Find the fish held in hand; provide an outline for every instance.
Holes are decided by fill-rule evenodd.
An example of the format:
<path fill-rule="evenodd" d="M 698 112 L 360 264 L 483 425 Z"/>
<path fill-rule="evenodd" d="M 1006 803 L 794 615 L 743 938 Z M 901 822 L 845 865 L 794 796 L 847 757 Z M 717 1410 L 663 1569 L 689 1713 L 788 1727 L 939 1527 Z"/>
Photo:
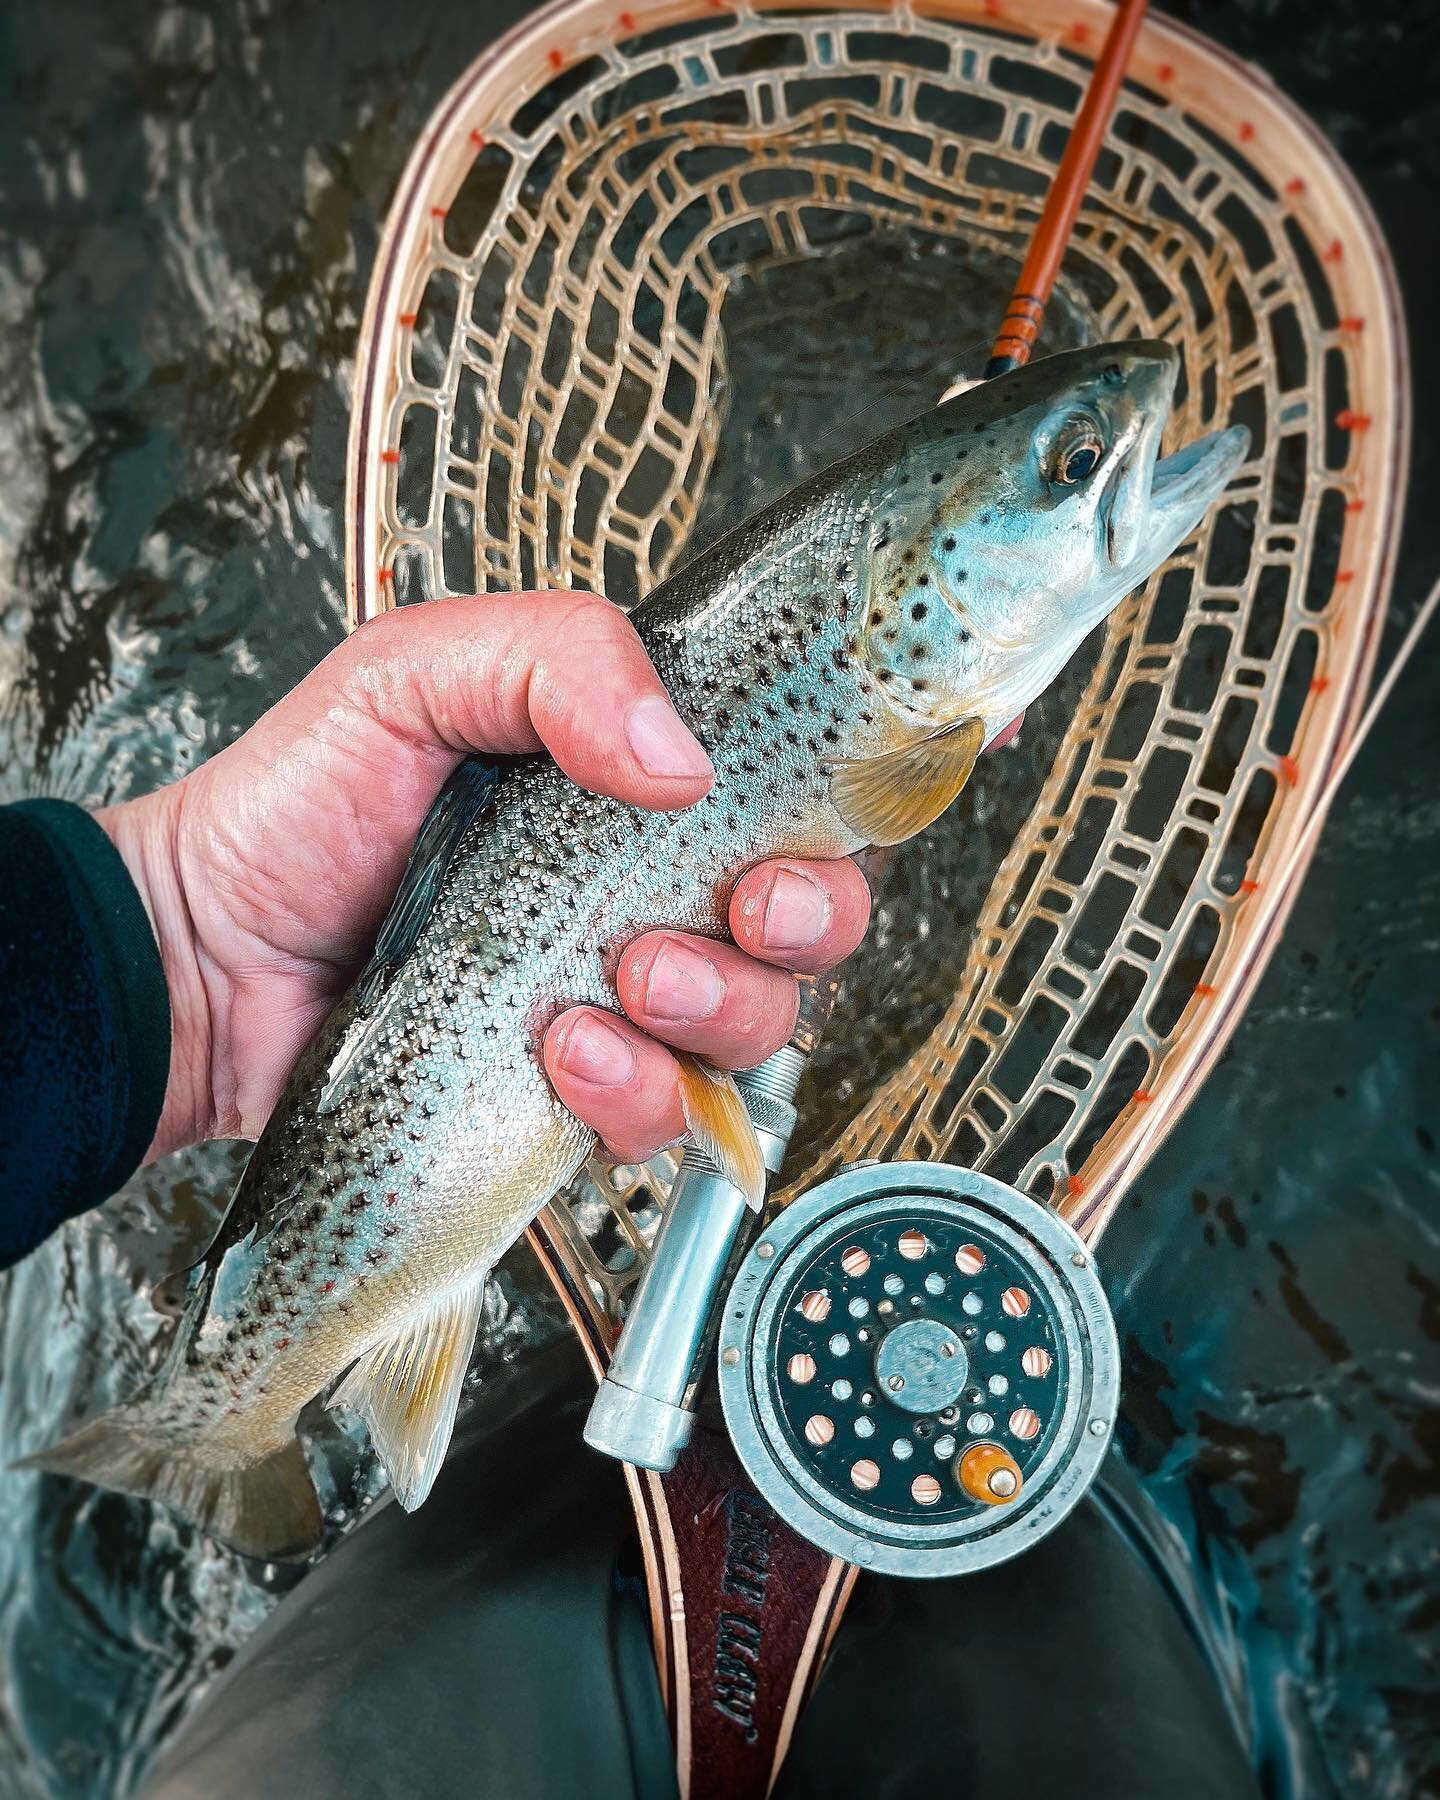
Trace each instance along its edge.
<path fill-rule="evenodd" d="M 270 1557 L 305 1554 L 319 1536 L 319 1510 L 294 1429 L 300 1407 L 342 1375 L 332 1400 L 364 1418 L 402 1505 L 416 1507 L 432 1486 L 448 1443 L 489 1269 L 593 1150 L 594 1134 L 560 1104 L 543 1074 L 539 1046 L 548 1023 L 573 1004 L 615 1008 L 619 952 L 637 932 L 658 926 L 722 936 L 730 890 L 742 871 L 770 856 L 832 857 L 905 840 L 936 820 L 964 785 L 978 756 L 1052 680 L 1091 629 L 1186 537 L 1246 456 L 1246 434 L 1228 430 L 1160 459 L 1179 361 L 1170 347 L 1138 341 L 1057 355 L 971 390 L 872 443 L 781 498 L 662 584 L 633 616 L 659 674 L 717 771 L 710 794 L 685 812 L 649 813 L 576 788 L 547 757 L 461 765 L 430 812 L 368 966 L 299 1062 L 193 1282 L 166 1366 L 139 1396 L 29 1462 L 163 1502 L 243 1552 Z M 729 1077 L 682 1058 L 687 1121 L 693 1136 L 758 1205 L 764 1172 L 748 1116 Z"/>

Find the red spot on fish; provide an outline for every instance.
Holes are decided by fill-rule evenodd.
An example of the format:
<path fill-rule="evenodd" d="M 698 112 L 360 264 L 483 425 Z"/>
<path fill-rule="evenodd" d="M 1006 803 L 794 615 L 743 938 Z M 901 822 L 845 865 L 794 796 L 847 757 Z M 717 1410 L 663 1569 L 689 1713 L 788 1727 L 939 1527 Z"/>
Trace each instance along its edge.
<path fill-rule="evenodd" d="M 324 1283 L 322 1292 L 327 1293 L 332 1292 L 336 1285 L 335 1279 L 329 1279 Z"/>
<path fill-rule="evenodd" d="M 1323 260 L 1330 263 L 1338 263 L 1342 261 L 1344 256 L 1344 250 L 1342 242 L 1338 239 L 1333 239 L 1323 254 Z"/>
<path fill-rule="evenodd" d="M 397 465 L 400 461 L 400 453 L 398 449 L 388 449 L 381 452 L 380 460 L 383 465 Z"/>
<path fill-rule="evenodd" d="M 1086 1185 L 1082 1178 L 1075 1174 L 1070 1174 L 1067 1181 L 1068 1193 L 1072 1196 L 1079 1196 L 1085 1192 Z"/>
<path fill-rule="evenodd" d="M 1364 317 L 1351 315 L 1341 319 L 1340 324 L 1342 331 L 1353 334 L 1360 334 L 1364 329 Z"/>
<path fill-rule="evenodd" d="M 1297 197 L 1303 194 L 1306 189 L 1306 184 L 1303 178 L 1295 177 L 1285 184 L 1285 193 Z"/>
<path fill-rule="evenodd" d="M 1145 1105 L 1151 1103 L 1154 1098 L 1153 1092 L 1143 1089 L 1137 1089 L 1132 1096 L 1132 1102 L 1139 1105 Z"/>
<path fill-rule="evenodd" d="M 1250 895 L 1259 891 L 1261 885 L 1258 881 L 1247 877 L 1240 882 L 1240 892 L 1245 895 Z"/>
<path fill-rule="evenodd" d="M 564 67 L 564 54 L 557 48 L 553 48 L 548 52 L 547 59 L 551 67 L 558 70 Z"/>
<path fill-rule="evenodd" d="M 392 567 L 381 567 L 377 572 L 377 578 L 382 585 L 393 582 L 394 576 L 394 571 Z"/>
<path fill-rule="evenodd" d="M 1346 503 L 1345 510 L 1347 514 L 1357 514 L 1364 510 L 1365 506 L 1365 502 L 1363 498 L 1355 498 Z"/>
<path fill-rule="evenodd" d="M 397 1204 L 399 1197 L 398 1192 L 391 1191 L 386 1194 L 386 1202 L 387 1206 L 393 1206 Z"/>
<path fill-rule="evenodd" d="M 1175 76 L 1174 66 L 1167 63 L 1161 63 L 1156 70 L 1156 79 L 1163 84 L 1168 84 L 1174 80 Z"/>
<path fill-rule="evenodd" d="M 486 145 L 487 141 L 483 133 L 477 129 L 472 129 L 469 135 L 470 141 L 477 149 L 483 149 Z"/>
<path fill-rule="evenodd" d="M 622 28 L 628 31 L 634 31 L 636 27 L 635 15 L 628 11 L 619 14 L 619 22 Z"/>
<path fill-rule="evenodd" d="M 1324 676 L 1314 676 L 1309 683 L 1309 691 L 1314 694 L 1320 694 L 1327 690 L 1330 684 L 1329 678 Z"/>
<path fill-rule="evenodd" d="M 448 215 L 448 208 L 433 206 L 430 209 L 430 216 L 436 220 L 444 220 Z"/>
<path fill-rule="evenodd" d="M 277 1351 L 282 1351 L 289 1348 L 290 1340 L 288 1336 L 277 1341 L 276 1346 Z"/>
<path fill-rule="evenodd" d="M 1353 582 L 1355 572 L 1352 570 L 1342 570 L 1337 573 L 1336 578 L 1337 585 L 1348 585 Z"/>
<path fill-rule="evenodd" d="M 1070 36 L 1074 42 L 1083 44 L 1089 40 L 1090 34 L 1090 27 L 1082 21 L 1077 21 L 1071 27 Z"/>
<path fill-rule="evenodd" d="M 1371 422 L 1370 415 L 1347 408 L 1336 415 L 1335 422 L 1337 428 L 1346 431 L 1358 432 L 1367 429 Z"/>
<path fill-rule="evenodd" d="M 1215 997 L 1218 991 L 1214 985 L 1204 982 L 1196 984 L 1193 991 L 1194 997 L 1207 1000 Z"/>
<path fill-rule="evenodd" d="M 1280 767 L 1285 779 L 1289 785 L 1293 786 L 1297 785 L 1300 771 L 1298 763 L 1294 756 L 1281 756 Z"/>
<path fill-rule="evenodd" d="M 1253 140 L 1255 133 L 1255 126 L 1250 121 L 1242 121 L 1239 126 L 1238 133 L 1240 141 L 1245 142 Z"/>

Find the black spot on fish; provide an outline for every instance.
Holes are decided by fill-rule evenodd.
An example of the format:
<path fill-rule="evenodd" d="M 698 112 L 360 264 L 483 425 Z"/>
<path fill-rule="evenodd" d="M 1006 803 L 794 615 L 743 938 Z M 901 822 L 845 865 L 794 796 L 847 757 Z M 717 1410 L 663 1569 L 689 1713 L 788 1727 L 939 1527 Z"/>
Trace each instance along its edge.
<path fill-rule="evenodd" d="M 914 621 L 921 622 L 928 616 L 928 605 L 924 602 L 916 602 L 911 609 L 911 616 Z"/>
<path fill-rule="evenodd" d="M 924 660 L 928 654 L 928 648 L 923 644 L 917 644 L 912 647 L 910 653 L 911 659 L 915 661 Z"/>
<path fill-rule="evenodd" d="M 930 577 L 928 573 L 923 573 L 919 576 L 917 585 L 924 587 L 929 585 Z"/>
<path fill-rule="evenodd" d="M 968 579 L 968 570 L 961 569 L 956 572 L 955 580 L 959 583 L 965 583 Z"/>

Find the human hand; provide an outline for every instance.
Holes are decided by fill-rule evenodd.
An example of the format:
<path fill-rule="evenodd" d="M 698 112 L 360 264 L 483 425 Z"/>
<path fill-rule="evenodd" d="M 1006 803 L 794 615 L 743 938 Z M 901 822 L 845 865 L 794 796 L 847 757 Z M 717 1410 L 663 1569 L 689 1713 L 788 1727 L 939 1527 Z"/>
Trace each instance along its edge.
<path fill-rule="evenodd" d="M 429 806 L 452 768 L 471 750 L 510 755 L 545 748 L 578 784 L 643 807 L 673 810 L 699 801 L 714 777 L 704 751 L 679 720 L 624 613 L 592 595 L 552 593 L 441 600 L 383 615 L 360 629 L 230 747 L 178 783 L 99 815 L 146 898 L 164 962 L 173 1018 L 170 1082 L 151 1157 L 213 1136 L 258 1137 L 298 1057 L 364 962 Z M 754 1066 L 787 1040 L 795 1022 L 796 972 L 830 968 L 857 947 L 869 918 L 869 891 L 854 863 L 785 860 L 756 867 L 738 882 L 730 906 L 731 944 L 655 930 L 632 942 L 619 962 L 618 991 L 626 1016 L 577 1007 L 552 1023 L 544 1042 L 544 1065 L 562 1101 L 623 1160 L 640 1160 L 684 1133 L 674 1046 L 728 1067 Z"/>

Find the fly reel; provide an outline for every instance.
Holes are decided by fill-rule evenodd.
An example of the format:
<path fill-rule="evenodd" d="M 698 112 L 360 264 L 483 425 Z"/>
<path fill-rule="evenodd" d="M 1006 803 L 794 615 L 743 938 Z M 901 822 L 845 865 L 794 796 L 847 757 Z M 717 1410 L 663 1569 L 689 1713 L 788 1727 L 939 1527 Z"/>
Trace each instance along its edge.
<path fill-rule="evenodd" d="M 726 1420 L 739 1457 L 760 1492 L 793 1530 L 847 1561 L 897 1576 L 950 1576 L 1000 1563 L 1037 1541 L 1067 1517 L 1092 1482 L 1108 1448 L 1119 1402 L 1119 1355 L 1113 1320 L 1089 1250 L 1050 1209 L 996 1179 L 947 1165 L 910 1162 L 850 1168 L 810 1191 L 777 1216 L 751 1247 L 730 1292 L 720 1331 L 719 1384 Z"/>

